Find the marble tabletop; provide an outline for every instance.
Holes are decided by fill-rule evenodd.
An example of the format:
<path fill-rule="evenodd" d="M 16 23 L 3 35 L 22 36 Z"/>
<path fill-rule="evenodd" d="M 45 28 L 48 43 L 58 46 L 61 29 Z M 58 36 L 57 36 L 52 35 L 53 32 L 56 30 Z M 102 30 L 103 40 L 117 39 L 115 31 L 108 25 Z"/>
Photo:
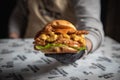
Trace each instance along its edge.
<path fill-rule="evenodd" d="M 120 80 L 120 43 L 119 43 L 116 41 L 107 36 L 106 35 L 104 42 L 98 50 L 93 53 L 91 53 L 85 57 L 76 61 L 75 63 L 69 64 L 63 64 L 54 59 L 50 57 L 46 57 L 43 53 L 39 51 L 35 51 L 33 48 L 33 39 L 0 39 L 0 80 Z"/>

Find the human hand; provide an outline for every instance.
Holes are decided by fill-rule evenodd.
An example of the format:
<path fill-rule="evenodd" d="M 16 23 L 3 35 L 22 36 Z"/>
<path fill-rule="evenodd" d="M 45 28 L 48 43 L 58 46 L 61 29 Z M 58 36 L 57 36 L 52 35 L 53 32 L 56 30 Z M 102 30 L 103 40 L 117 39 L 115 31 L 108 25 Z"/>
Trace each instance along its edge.
<path fill-rule="evenodd" d="M 86 45 L 88 53 L 91 52 L 92 48 L 92 43 L 90 39 L 86 38 L 85 37 L 86 43 Z"/>
<path fill-rule="evenodd" d="M 19 34 L 15 32 L 11 32 L 9 35 L 9 38 L 16 39 L 20 38 Z"/>

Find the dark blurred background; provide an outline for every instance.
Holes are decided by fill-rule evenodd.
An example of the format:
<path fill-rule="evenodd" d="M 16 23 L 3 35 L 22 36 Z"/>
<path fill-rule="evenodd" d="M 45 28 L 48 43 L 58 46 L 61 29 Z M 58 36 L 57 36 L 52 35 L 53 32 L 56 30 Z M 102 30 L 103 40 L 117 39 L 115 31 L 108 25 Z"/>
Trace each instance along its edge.
<path fill-rule="evenodd" d="M 13 9 L 15 6 L 17 0 L 0 0 L 0 38 L 8 38 L 8 26 L 9 18 L 13 10 Z"/>
<path fill-rule="evenodd" d="M 116 40 L 120 42 L 120 35 L 119 37 L 120 33 L 120 19 L 119 21 L 120 17 L 120 0 L 101 0 L 101 6 L 102 4 L 101 8 L 102 7 L 101 19 L 103 23 L 104 27 L 105 35 L 109 36 Z M 0 3 L 0 11 L 1 9 L 0 16 L 0 38 L 8 38 L 8 26 L 9 18 L 15 6 L 17 0 L 1 0 Z"/>

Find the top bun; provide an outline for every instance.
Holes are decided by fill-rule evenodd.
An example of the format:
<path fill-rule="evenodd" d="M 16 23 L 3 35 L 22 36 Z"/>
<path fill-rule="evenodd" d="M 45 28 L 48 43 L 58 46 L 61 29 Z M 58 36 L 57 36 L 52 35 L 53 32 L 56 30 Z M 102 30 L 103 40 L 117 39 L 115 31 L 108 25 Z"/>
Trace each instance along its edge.
<path fill-rule="evenodd" d="M 44 31 L 48 32 L 52 30 L 53 32 L 58 33 L 62 33 L 62 34 L 66 33 L 70 31 L 76 31 L 76 30 L 75 26 L 71 23 L 65 20 L 53 20 L 53 21 L 47 24 L 42 31 Z"/>
<path fill-rule="evenodd" d="M 75 26 L 71 23 L 65 20 L 55 20 L 53 21 L 47 25 L 51 24 L 52 27 L 58 29 L 58 28 L 61 29 L 67 29 L 71 28 L 75 30 L 76 30 Z"/>

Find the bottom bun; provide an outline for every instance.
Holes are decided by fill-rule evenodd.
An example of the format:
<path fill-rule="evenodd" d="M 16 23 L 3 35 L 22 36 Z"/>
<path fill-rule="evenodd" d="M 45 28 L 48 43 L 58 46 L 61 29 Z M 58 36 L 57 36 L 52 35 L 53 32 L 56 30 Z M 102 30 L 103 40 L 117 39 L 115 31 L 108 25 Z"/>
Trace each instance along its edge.
<path fill-rule="evenodd" d="M 77 53 L 79 51 L 75 49 L 68 46 L 63 46 L 61 47 L 53 47 L 46 49 L 40 50 L 46 54 L 58 54 L 71 53 Z"/>

